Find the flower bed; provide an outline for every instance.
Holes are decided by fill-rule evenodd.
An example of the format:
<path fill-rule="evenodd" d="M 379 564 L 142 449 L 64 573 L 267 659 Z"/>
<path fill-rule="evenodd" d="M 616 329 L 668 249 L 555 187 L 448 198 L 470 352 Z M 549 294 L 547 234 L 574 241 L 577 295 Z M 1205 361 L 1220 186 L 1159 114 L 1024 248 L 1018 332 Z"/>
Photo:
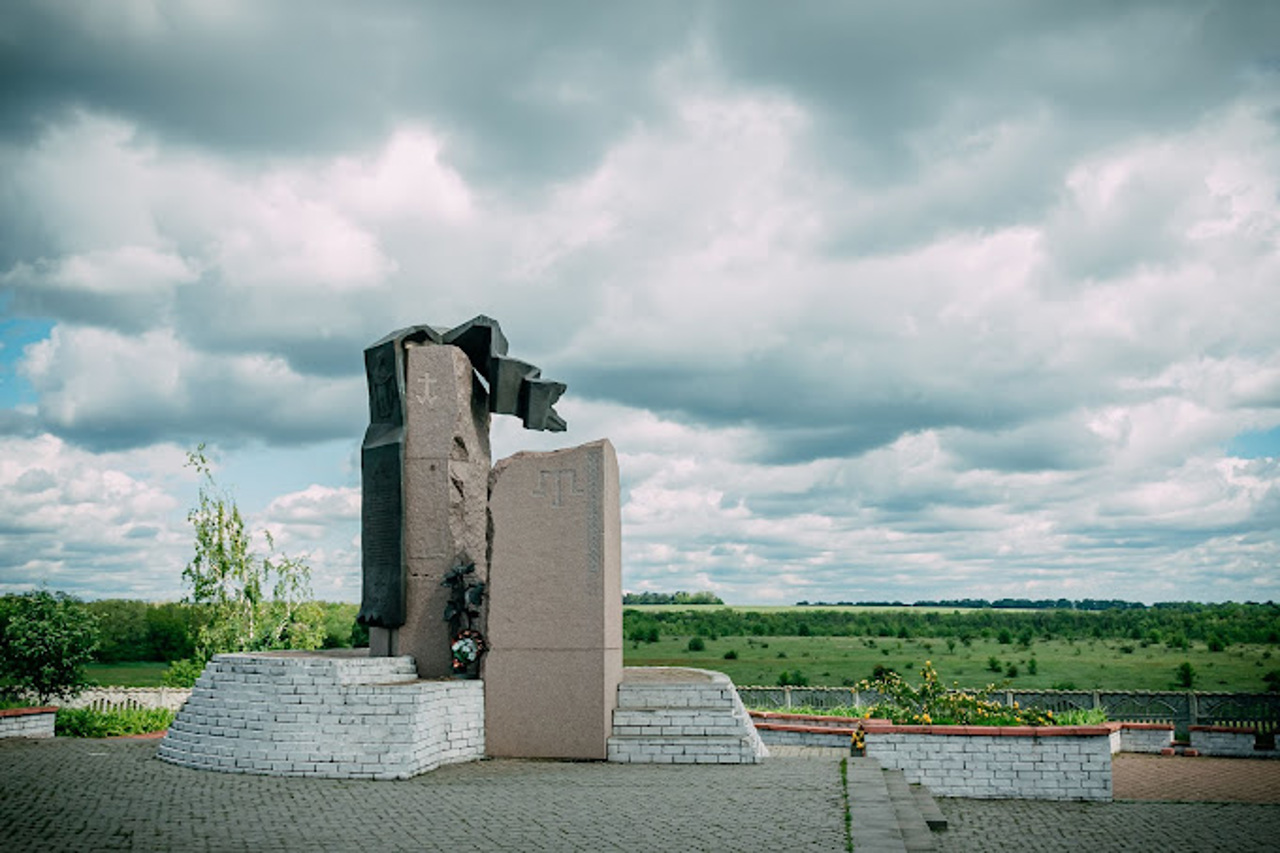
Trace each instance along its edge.
<path fill-rule="evenodd" d="M 909 782 L 926 785 L 936 796 L 1109 801 L 1111 797 L 1111 755 L 1118 751 L 1158 753 L 1172 741 L 1173 727 L 1167 724 L 1107 723 L 1099 725 L 1053 726 L 897 725 L 887 720 L 752 711 L 753 722 L 766 743 L 845 747 L 876 759 L 885 768 L 903 770 Z"/>
<path fill-rule="evenodd" d="M 756 726 L 768 743 L 843 746 L 875 759 L 885 768 L 902 770 L 910 782 L 928 786 L 935 794 L 949 796 L 1107 801 L 1111 799 L 1111 754 L 1120 750 L 1160 752 L 1172 742 L 1172 725 L 1107 723 L 1097 712 L 1077 712 L 1055 718 L 1053 711 L 1000 704 L 990 698 L 994 687 L 976 691 L 943 688 L 932 665 L 926 661 L 919 686 L 913 686 L 891 671 L 857 686 L 880 697 L 875 705 L 853 711 L 854 716 L 804 715 L 752 711 Z"/>

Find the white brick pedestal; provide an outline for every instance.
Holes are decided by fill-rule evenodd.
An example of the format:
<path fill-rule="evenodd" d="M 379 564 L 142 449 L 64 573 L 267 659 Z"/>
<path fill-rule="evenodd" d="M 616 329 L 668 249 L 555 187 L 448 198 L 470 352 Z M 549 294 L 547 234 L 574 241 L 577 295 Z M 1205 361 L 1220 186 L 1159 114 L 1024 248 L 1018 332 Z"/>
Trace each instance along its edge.
<path fill-rule="evenodd" d="M 370 658 L 359 652 L 269 652 L 217 655 L 207 666 L 158 749 L 161 760 L 193 768 L 264 775 L 388 779 L 412 777 L 441 765 L 480 759 L 484 756 L 484 684 L 477 680 L 419 680 L 411 656 Z"/>
<path fill-rule="evenodd" d="M 608 761 L 621 763 L 660 763 L 739 764 L 760 762 L 768 753 L 730 679 L 724 674 L 700 669 L 655 667 L 651 668 L 625 668 L 618 690 L 618 704 L 613 713 L 612 735 L 608 740 Z"/>

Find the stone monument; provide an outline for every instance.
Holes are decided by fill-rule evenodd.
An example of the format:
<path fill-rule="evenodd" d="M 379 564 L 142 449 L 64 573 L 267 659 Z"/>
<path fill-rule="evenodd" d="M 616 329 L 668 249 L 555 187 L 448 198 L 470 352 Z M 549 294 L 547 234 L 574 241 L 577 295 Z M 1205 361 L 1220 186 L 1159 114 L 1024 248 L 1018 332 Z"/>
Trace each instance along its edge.
<path fill-rule="evenodd" d="M 588 759 L 605 759 L 622 670 L 621 541 L 618 464 L 612 443 L 603 440 L 573 448 L 545 453 L 521 453 L 497 463 L 490 478 L 490 592 L 488 618 L 490 650 L 485 663 L 487 752 L 493 756 Z"/>
<path fill-rule="evenodd" d="M 412 655 L 421 678 L 440 677 L 451 673 L 450 636 L 442 617 L 449 595 L 441 584 L 448 571 L 462 564 L 475 564 L 475 578 L 484 584 L 488 575 L 487 499 L 490 458 L 488 430 L 490 413 L 516 414 L 529 429 L 563 431 L 566 425 L 552 407 L 566 386 L 540 377 L 539 368 L 506 355 L 508 344 L 496 320 L 481 316 L 451 330 L 419 325 L 393 332 L 364 351 L 371 419 L 362 446 L 362 605 L 357 619 L 369 628 L 371 655 Z"/>
<path fill-rule="evenodd" d="M 451 330 L 417 325 L 390 334 L 365 350 L 370 418 L 362 446 L 363 589 L 358 620 L 370 629 L 370 651 L 296 651 L 220 654 L 209 662 L 157 751 L 160 759 L 184 766 L 228 772 L 344 778 L 406 778 L 445 764 L 492 756 L 607 760 L 643 763 L 738 763 L 759 761 L 766 753 L 729 680 L 721 674 L 670 670 L 655 674 L 622 668 L 619 476 L 615 451 L 607 439 L 548 453 L 519 453 L 490 467 L 490 414 L 516 414 L 528 429 L 564 431 L 565 423 L 552 408 L 566 386 L 541 377 L 537 367 L 507 356 L 507 342 L 495 320 L 481 316 Z"/>

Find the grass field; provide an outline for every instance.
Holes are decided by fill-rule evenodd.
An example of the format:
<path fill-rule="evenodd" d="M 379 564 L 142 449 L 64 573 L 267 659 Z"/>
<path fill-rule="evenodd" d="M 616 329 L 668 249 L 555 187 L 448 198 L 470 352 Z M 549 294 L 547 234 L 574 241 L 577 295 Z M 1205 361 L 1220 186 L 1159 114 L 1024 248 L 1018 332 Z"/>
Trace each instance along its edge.
<path fill-rule="evenodd" d="M 957 641 L 950 650 L 946 640 L 921 638 L 902 639 L 875 637 L 725 637 L 705 641 L 704 651 L 688 651 L 688 637 L 664 637 L 655 643 L 627 643 L 623 654 L 626 666 L 692 666 L 725 672 L 739 685 L 775 685 L 783 671 L 801 673 L 811 686 L 847 686 L 870 675 L 877 664 L 893 669 L 914 683 L 925 660 L 932 661 L 942 682 L 972 689 L 994 683 L 1032 689 L 1168 690 L 1181 688 L 1175 682 L 1175 671 L 1182 662 L 1189 662 L 1196 672 L 1195 689 L 1205 691 L 1264 692 L 1264 673 L 1280 667 L 1280 661 L 1267 646 L 1233 646 L 1215 653 L 1198 644 L 1185 651 L 1118 640 L 1036 641 L 1026 648 L 1015 643 L 1002 645 L 994 639 L 973 639 L 968 647 Z M 991 656 L 1000 662 L 999 674 L 988 667 Z M 1009 677 L 1009 665 L 1016 667 L 1017 676 Z M 736 652 L 737 659 L 724 659 L 729 651 Z M 1033 658 L 1036 672 L 1030 673 Z"/>
<path fill-rule="evenodd" d="M 140 687 L 155 687 L 162 686 L 162 676 L 169 664 L 158 662 L 126 662 L 114 664 L 91 664 L 86 667 L 86 677 L 95 683 L 105 686 Z"/>
<path fill-rule="evenodd" d="M 1190 662 L 1196 673 L 1195 689 L 1206 691 L 1264 692 L 1263 674 L 1280 667 L 1280 659 L 1266 646 L 1233 646 L 1216 653 L 1198 645 L 1186 651 L 1114 640 L 1036 641 L 1028 647 L 977 638 L 967 647 L 957 641 L 950 650 L 945 640 L 921 638 L 815 637 L 725 637 L 705 641 L 704 651 L 688 651 L 688 637 L 664 637 L 655 643 L 627 644 L 623 653 L 626 666 L 690 666 L 723 671 L 739 685 L 774 685 L 783 671 L 801 673 L 811 686 L 846 686 L 871 675 L 876 664 L 891 668 L 914 682 L 924 661 L 931 660 L 944 683 L 973 688 L 1007 681 L 1011 686 L 1038 689 L 1072 686 L 1076 689 L 1143 690 L 1181 689 L 1175 683 L 1175 671 L 1182 662 Z M 90 664 L 86 675 L 99 684 L 119 686 L 160 686 L 166 663 Z M 988 668 L 991 656 L 1000 662 L 999 674 Z M 1008 677 L 1010 664 L 1018 669 L 1016 677 Z M 725 660 L 724 654 L 732 650 L 738 658 Z M 1030 673 L 1032 659 L 1036 661 L 1036 673 Z"/>

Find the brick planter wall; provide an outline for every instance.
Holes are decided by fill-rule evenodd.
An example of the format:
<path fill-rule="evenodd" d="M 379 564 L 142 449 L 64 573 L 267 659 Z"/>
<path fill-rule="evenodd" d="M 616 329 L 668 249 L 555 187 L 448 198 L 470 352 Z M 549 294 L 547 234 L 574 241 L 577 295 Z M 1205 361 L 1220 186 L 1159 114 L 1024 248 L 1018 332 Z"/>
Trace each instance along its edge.
<path fill-rule="evenodd" d="M 842 717 L 750 711 L 756 727 L 766 743 L 851 748 L 853 735 L 862 728 L 868 756 L 878 759 L 883 767 L 904 770 L 909 781 L 925 784 L 936 794 L 967 797 L 1094 800 L 1111 799 L 1111 754 L 1119 751 L 1153 753 L 1165 752 L 1172 742 L 1173 725 L 1154 723 L 1107 723 L 1100 726 L 1050 727 L 895 726 L 884 720 L 865 720 Z"/>
<path fill-rule="evenodd" d="M 1243 727 L 1209 726 L 1191 726 L 1189 730 L 1190 738 L 1190 748 L 1200 755 L 1209 756 L 1258 758 L 1280 758 L 1280 750 L 1274 749 L 1260 750 L 1256 748 L 1256 729 Z"/>
<path fill-rule="evenodd" d="M 35 707 L 0 710 L 0 738 L 21 737 L 50 738 L 54 736 L 55 722 L 57 707 L 52 706 Z"/>
<path fill-rule="evenodd" d="M 208 665 L 159 747 L 160 759 L 193 768 L 264 775 L 386 779 L 411 777 L 444 764 L 480 759 L 484 754 L 484 684 L 477 680 L 418 680 L 412 657 L 372 658 L 338 654 L 285 652 L 217 655 Z"/>
<path fill-rule="evenodd" d="M 863 723 L 867 756 L 875 759 L 885 768 L 902 770 L 909 782 L 926 785 L 934 795 L 991 798 L 1110 801 L 1112 797 L 1111 750 L 1112 729 L 1107 726 L 1016 727 L 944 726 L 896 726 L 883 721 L 868 720 Z"/>
<path fill-rule="evenodd" d="M 1161 754 L 1171 747 L 1175 727 L 1171 724 L 1155 723 L 1130 723 L 1108 722 L 1107 726 L 1112 729 L 1111 742 L 1111 750 L 1113 754 L 1119 752 Z"/>

